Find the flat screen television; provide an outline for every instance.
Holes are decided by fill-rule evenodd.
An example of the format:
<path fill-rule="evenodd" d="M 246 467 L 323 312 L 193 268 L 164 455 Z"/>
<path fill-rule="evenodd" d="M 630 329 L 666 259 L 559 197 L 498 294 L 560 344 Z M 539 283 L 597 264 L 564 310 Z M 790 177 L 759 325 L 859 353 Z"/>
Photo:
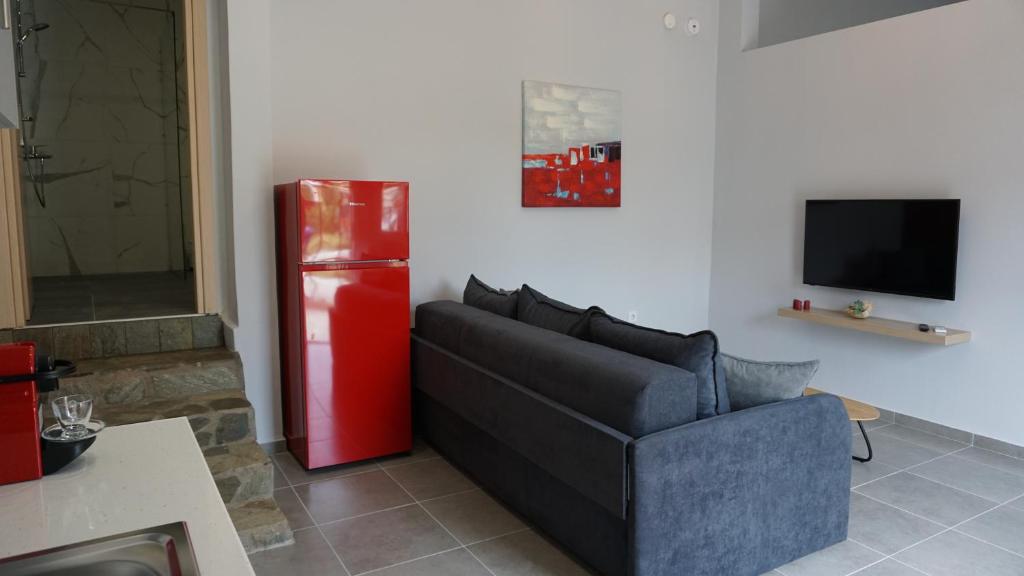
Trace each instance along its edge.
<path fill-rule="evenodd" d="M 806 204 L 804 246 L 803 281 L 807 284 L 955 301 L 960 199 L 928 199 L 924 200 L 808 200 Z"/>

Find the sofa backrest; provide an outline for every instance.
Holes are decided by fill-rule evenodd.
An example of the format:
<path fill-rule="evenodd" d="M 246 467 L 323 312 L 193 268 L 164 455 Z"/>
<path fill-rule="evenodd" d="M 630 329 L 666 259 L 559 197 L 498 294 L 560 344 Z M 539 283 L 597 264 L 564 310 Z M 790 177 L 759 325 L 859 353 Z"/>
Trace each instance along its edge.
<path fill-rule="evenodd" d="M 422 338 L 554 401 L 634 438 L 695 421 L 698 393 L 694 375 L 682 369 L 543 329 L 451 301 L 439 301 L 419 305 L 416 311 L 416 333 Z"/>

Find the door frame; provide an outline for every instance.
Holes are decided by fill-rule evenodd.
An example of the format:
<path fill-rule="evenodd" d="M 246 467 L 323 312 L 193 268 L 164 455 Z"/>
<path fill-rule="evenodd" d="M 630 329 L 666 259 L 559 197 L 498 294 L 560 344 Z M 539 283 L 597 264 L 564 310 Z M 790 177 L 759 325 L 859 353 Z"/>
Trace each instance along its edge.
<path fill-rule="evenodd" d="M 186 50 L 191 182 L 191 190 L 193 223 L 195 286 L 197 313 L 207 314 L 220 312 L 218 271 L 216 267 L 216 243 L 215 204 L 213 180 L 213 156 L 211 130 L 207 0 L 182 0 L 185 18 L 185 46 Z"/>
<path fill-rule="evenodd" d="M 193 260 L 197 314 L 207 314 L 220 312 L 218 271 L 216 267 L 216 229 L 211 130 L 207 0 L 182 0 L 184 19 L 184 43 L 185 47 L 189 133 L 189 152 L 193 230 Z M 21 162 L 20 137 L 18 128 L 0 129 L 0 241 L 8 246 L 0 251 L 0 329 L 24 327 L 30 318 L 31 305 L 30 278 L 26 253 L 24 214 L 22 209 Z"/>

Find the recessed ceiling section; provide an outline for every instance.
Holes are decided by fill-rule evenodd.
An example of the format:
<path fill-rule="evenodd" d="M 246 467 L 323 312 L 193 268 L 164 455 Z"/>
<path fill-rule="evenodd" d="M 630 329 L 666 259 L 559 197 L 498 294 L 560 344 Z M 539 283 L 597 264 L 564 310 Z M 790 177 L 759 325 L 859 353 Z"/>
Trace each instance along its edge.
<path fill-rule="evenodd" d="M 873 22 L 957 3 L 965 0 L 744 0 L 744 50 L 774 45 Z"/>

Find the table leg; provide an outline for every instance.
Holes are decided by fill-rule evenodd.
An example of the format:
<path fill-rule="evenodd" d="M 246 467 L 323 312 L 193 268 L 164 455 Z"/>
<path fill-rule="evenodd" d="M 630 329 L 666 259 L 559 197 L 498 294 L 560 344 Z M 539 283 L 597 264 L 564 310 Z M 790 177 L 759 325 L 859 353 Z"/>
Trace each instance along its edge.
<path fill-rule="evenodd" d="M 857 422 L 865 442 L 867 449 L 868 453 L 866 458 L 861 457 L 854 455 L 852 456 L 853 460 L 860 462 L 868 462 L 872 460 L 873 454 L 873 450 L 869 439 L 866 431 L 861 420 Z"/>

